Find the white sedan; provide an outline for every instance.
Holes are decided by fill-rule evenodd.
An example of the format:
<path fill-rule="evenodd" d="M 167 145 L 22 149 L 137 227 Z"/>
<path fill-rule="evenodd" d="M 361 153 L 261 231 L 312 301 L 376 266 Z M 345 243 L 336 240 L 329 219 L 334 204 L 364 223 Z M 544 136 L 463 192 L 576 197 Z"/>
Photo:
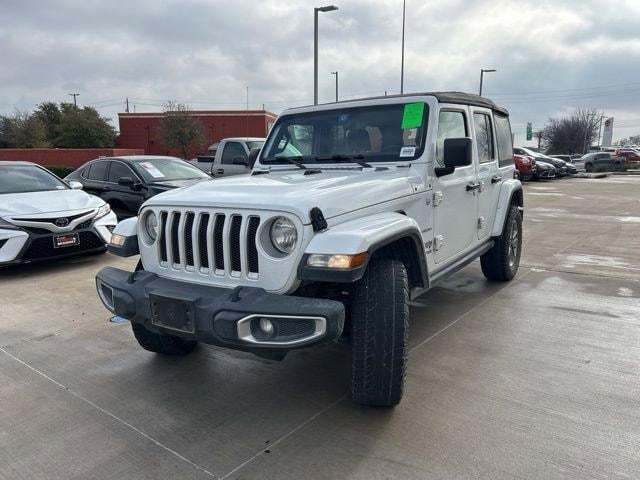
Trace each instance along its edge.
<path fill-rule="evenodd" d="M 31 162 L 0 161 L 0 266 L 18 263 L 27 263 L 35 261 L 81 254 L 106 251 L 106 244 L 110 241 L 111 233 L 117 222 L 115 215 L 103 200 L 81 190 L 82 185 L 76 182 L 66 183 L 45 169 Z"/>

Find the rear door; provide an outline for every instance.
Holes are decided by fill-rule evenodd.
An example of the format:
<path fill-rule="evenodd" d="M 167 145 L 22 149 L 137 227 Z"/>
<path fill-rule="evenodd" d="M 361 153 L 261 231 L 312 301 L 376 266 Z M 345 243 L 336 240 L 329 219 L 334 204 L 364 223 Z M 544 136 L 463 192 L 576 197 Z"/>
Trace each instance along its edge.
<path fill-rule="evenodd" d="M 248 166 L 248 156 L 244 146 L 241 142 L 231 141 L 225 143 L 223 152 L 222 153 L 220 163 L 214 167 L 212 174 L 214 177 L 235 175 L 249 173 L 251 172 Z M 238 164 L 238 162 L 244 162 L 246 165 Z"/>
<path fill-rule="evenodd" d="M 476 244 L 476 230 L 477 198 L 476 192 L 477 180 L 475 160 L 471 165 L 457 168 L 451 174 L 438 177 L 434 175 L 433 196 L 434 214 L 434 261 L 438 264 L 445 264 L 449 261 L 453 261 Z M 457 105 L 442 104 L 439 113 L 438 132 L 437 136 L 435 166 L 444 168 L 443 157 L 444 139 L 451 138 L 471 137 L 472 133 L 468 109 Z"/>
<path fill-rule="evenodd" d="M 108 165 L 108 161 L 104 160 L 96 160 L 90 164 L 90 168 L 83 170 L 84 184 L 84 190 L 88 193 L 103 197 L 106 190 L 106 185 Z"/>
<path fill-rule="evenodd" d="M 136 215 L 143 201 L 143 191 L 137 190 L 131 186 L 121 185 L 118 182 L 120 178 L 129 177 L 133 179 L 136 183 L 141 184 L 141 181 L 128 165 L 123 162 L 114 159 L 110 164 L 108 176 L 108 185 L 111 190 L 105 195 L 105 199 L 111 205 L 119 219 L 125 218 Z"/>

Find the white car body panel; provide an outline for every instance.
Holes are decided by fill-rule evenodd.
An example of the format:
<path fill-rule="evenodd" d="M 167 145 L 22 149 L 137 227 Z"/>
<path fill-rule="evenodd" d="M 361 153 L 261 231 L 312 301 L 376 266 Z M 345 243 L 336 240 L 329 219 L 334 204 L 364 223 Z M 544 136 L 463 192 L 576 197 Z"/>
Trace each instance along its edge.
<path fill-rule="evenodd" d="M 78 225 L 94 217 L 101 206 L 105 205 L 104 201 L 81 190 L 64 189 L 48 191 L 0 194 L 0 218 L 19 227 L 31 227 L 49 231 L 53 234 L 62 234 L 73 231 Z M 30 236 L 26 231 L 4 228 L 0 224 L 0 241 L 8 240 L 0 249 L 0 264 L 15 261 L 18 257 Z M 109 213 L 95 221 L 94 227 L 106 244 L 110 240 L 111 234 L 108 228 L 116 225 L 117 221 L 114 212 Z M 66 226 L 60 227 L 50 222 L 36 221 L 39 220 L 73 216 L 86 213 L 80 217 L 73 220 Z"/>

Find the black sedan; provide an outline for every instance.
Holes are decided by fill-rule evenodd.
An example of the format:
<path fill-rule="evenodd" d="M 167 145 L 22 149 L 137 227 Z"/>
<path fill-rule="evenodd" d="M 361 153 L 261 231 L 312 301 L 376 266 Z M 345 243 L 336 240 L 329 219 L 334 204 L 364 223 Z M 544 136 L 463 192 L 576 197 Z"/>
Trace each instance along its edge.
<path fill-rule="evenodd" d="M 88 162 L 66 177 L 65 180 L 80 182 L 86 192 L 99 196 L 109 204 L 119 219 L 135 216 L 143 202 L 155 195 L 174 188 L 183 187 L 204 180 L 212 180 L 209 176 L 197 168 L 178 158 L 161 156 L 124 156 L 122 157 L 104 157 Z"/>

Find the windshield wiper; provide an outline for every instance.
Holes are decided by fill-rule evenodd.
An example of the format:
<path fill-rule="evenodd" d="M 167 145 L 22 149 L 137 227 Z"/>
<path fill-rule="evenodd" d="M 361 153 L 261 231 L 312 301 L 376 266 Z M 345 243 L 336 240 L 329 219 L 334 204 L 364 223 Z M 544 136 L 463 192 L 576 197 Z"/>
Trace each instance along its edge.
<path fill-rule="evenodd" d="M 364 168 L 373 168 L 370 164 L 362 160 L 365 158 L 362 154 L 351 155 L 339 154 L 334 154 L 326 157 L 316 157 L 316 160 L 321 161 L 319 162 L 326 161 L 338 161 L 352 162 L 357 164 Z"/>
<path fill-rule="evenodd" d="M 282 160 L 296 166 L 301 169 L 306 170 L 307 168 L 302 162 L 305 160 L 303 156 L 281 156 L 277 157 L 268 158 L 264 159 L 265 163 L 269 163 L 274 161 L 278 161 Z"/>

